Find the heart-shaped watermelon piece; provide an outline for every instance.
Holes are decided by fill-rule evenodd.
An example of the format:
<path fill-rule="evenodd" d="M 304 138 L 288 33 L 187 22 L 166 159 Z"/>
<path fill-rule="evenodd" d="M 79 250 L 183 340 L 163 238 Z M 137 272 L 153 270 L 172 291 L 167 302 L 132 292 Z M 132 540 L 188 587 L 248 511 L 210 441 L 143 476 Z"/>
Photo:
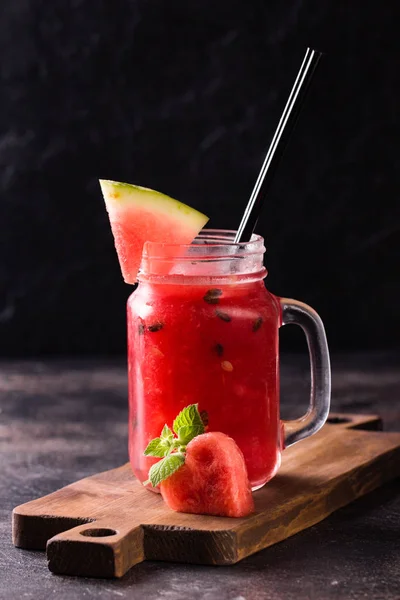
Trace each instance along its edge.
<path fill-rule="evenodd" d="M 191 440 L 187 446 L 184 464 L 170 476 L 160 483 L 160 489 L 163 499 L 171 509 L 181 512 L 222 516 L 229 517 L 245 517 L 254 511 L 254 503 L 243 454 L 233 439 L 222 432 L 210 432 L 198 436 Z"/>

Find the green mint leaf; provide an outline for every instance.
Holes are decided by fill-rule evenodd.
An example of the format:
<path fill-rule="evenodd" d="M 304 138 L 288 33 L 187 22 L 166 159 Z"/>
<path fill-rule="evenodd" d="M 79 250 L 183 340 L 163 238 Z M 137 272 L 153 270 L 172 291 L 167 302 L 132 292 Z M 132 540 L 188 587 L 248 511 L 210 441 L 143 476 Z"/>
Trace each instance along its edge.
<path fill-rule="evenodd" d="M 185 458 L 183 454 L 179 453 L 175 453 L 167 456 L 153 465 L 149 471 L 149 479 L 153 487 L 155 487 L 163 481 L 169 477 L 181 467 L 185 463 Z"/>
<path fill-rule="evenodd" d="M 164 457 L 170 453 L 176 446 L 174 442 L 174 435 L 171 429 L 166 425 L 165 425 L 161 433 L 161 436 L 150 441 L 144 452 L 144 456 Z"/>
<path fill-rule="evenodd" d="M 187 445 L 192 439 L 201 434 L 204 433 L 204 425 L 202 424 L 200 425 L 184 426 L 179 428 L 178 433 L 178 440 L 180 445 Z"/>
<path fill-rule="evenodd" d="M 169 452 L 172 444 L 166 440 L 164 440 L 161 438 L 152 439 L 144 451 L 144 455 L 147 456 L 159 457 L 161 458 L 166 456 Z"/>
<path fill-rule="evenodd" d="M 172 442 L 174 435 L 171 429 L 166 425 L 164 425 L 164 427 L 161 433 L 161 439 L 164 440 L 168 440 Z"/>
<path fill-rule="evenodd" d="M 192 404 L 183 409 L 178 415 L 174 421 L 173 426 L 174 431 L 178 436 L 179 429 L 183 427 L 189 426 L 196 426 L 203 427 L 202 434 L 204 431 L 204 427 L 202 419 L 198 410 L 198 404 Z"/>

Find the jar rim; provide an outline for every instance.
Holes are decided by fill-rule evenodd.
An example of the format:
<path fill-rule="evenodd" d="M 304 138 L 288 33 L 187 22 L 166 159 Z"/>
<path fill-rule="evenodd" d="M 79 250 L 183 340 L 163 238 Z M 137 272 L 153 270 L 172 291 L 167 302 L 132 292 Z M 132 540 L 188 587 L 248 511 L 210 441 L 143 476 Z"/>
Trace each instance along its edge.
<path fill-rule="evenodd" d="M 162 242 L 145 242 L 143 249 L 143 257 L 160 258 L 164 258 L 169 255 L 178 256 L 183 259 L 187 258 L 193 260 L 193 254 L 201 255 L 205 258 L 205 252 L 215 258 L 228 258 L 233 256 L 231 255 L 250 256 L 256 254 L 265 253 L 264 238 L 257 234 L 253 234 L 249 242 L 234 242 L 237 231 L 233 230 L 209 228 L 203 228 L 191 244 L 174 244 Z M 231 250 L 227 256 L 228 247 Z"/>
<path fill-rule="evenodd" d="M 194 282 L 198 283 L 206 281 L 210 282 L 225 281 L 234 277 L 242 279 L 257 279 L 265 277 L 267 271 L 263 265 L 263 257 L 265 250 L 263 237 L 254 233 L 249 242 L 235 243 L 236 231 L 215 229 L 203 229 L 191 244 L 172 244 L 156 242 L 146 242 L 143 249 L 142 258 L 137 280 L 142 281 L 151 279 L 152 281 L 173 282 L 183 281 L 187 283 Z"/>

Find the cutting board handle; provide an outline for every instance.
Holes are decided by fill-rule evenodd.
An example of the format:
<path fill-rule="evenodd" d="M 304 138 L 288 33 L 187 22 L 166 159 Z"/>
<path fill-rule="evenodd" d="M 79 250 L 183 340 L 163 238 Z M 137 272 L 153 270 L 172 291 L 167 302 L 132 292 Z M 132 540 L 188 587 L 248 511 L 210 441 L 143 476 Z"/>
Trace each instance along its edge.
<path fill-rule="evenodd" d="M 83 576 L 90 576 L 93 572 L 93 565 L 96 564 L 96 571 L 105 577 L 120 577 L 129 569 L 136 564 L 145 560 L 143 544 L 143 529 L 140 524 L 129 524 L 129 526 L 121 520 L 117 526 L 110 527 L 110 519 L 104 518 L 74 528 L 56 535 L 47 542 L 47 555 L 49 568 L 52 572 L 60 574 L 71 574 Z M 115 514 L 113 520 L 115 524 Z"/>

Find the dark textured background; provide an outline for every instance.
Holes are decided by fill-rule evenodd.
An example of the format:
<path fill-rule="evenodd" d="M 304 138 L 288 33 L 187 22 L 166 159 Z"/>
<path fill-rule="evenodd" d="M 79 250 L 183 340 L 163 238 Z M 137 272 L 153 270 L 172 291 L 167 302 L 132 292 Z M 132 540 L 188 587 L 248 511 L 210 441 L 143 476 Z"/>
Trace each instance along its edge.
<path fill-rule="evenodd" d="M 125 350 L 125 300 L 131 290 L 122 282 L 97 181 L 98 177 L 126 180 L 159 189 L 209 213 L 212 225 L 236 228 L 307 44 L 327 51 L 257 230 L 267 238 L 268 287 L 274 293 L 299 298 L 315 306 L 325 321 L 331 347 L 345 349 L 398 345 L 400 328 L 399 291 L 399 57 L 399 3 L 394 0 L 269 0 L 173 0 L 0 0 L 1 79 L 0 118 L 0 355 L 36 355 L 42 353 L 119 353 Z"/>

